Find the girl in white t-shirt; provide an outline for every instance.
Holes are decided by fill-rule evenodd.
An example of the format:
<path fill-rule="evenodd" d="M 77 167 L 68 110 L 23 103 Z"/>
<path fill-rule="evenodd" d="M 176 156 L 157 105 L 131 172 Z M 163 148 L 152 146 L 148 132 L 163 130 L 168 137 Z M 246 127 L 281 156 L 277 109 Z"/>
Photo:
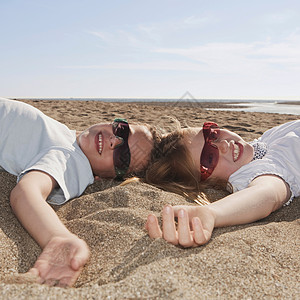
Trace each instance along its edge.
<path fill-rule="evenodd" d="M 175 245 L 179 244 L 185 247 L 191 247 L 208 243 L 214 228 L 232 225 L 249 223 L 265 217 L 285 204 L 289 203 L 295 197 L 300 196 L 300 119 L 273 128 L 265 132 L 259 139 L 249 143 L 245 142 L 239 135 L 224 129 L 220 129 L 216 123 L 210 122 L 205 122 L 202 128 L 192 128 L 176 131 L 162 138 L 157 156 L 147 171 L 145 181 L 158 187 L 184 195 L 194 199 L 204 205 L 190 206 L 167 206 L 162 210 L 163 230 L 159 227 L 157 218 L 152 214 L 148 216 L 146 225 L 149 235 L 153 238 L 162 237 L 167 241 Z M 222 185 L 233 193 L 218 201 L 210 203 L 200 197 L 201 191 L 208 185 Z M 178 217 L 178 223 L 177 228 L 173 218 Z"/>
<path fill-rule="evenodd" d="M 129 124 L 126 120 L 117 119 L 111 124 L 96 124 L 81 132 L 70 130 L 63 124 L 47 116 L 37 109 L 22 102 L 0 98 L 0 169 L 18 176 L 18 183 L 11 193 L 10 198 L 11 207 L 21 223 L 37 242 L 43 250 L 35 265 L 29 272 L 37 276 L 37 282 L 60 286 L 70 286 L 74 284 L 89 256 L 89 250 L 87 244 L 69 231 L 59 219 L 55 212 L 46 201 L 52 204 L 61 204 L 70 199 L 81 195 L 87 186 L 99 177 L 120 178 L 131 173 L 141 172 L 147 165 L 153 144 L 154 133 L 148 126 Z"/>

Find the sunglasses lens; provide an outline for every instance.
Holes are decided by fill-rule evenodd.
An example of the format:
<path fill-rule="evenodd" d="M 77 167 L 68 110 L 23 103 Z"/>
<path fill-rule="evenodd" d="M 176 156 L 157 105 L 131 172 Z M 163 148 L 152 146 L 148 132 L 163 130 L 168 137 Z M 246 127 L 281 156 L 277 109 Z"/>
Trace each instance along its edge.
<path fill-rule="evenodd" d="M 113 134 L 118 137 L 122 138 L 123 140 L 127 139 L 128 141 L 129 131 L 129 124 L 121 119 L 116 119 L 113 123 L 112 125 L 113 129 Z M 123 121 L 120 121 L 121 120 Z"/>
<path fill-rule="evenodd" d="M 116 169 L 120 170 L 117 172 L 120 173 L 120 171 L 124 170 L 124 174 L 123 175 L 125 174 L 129 166 L 130 162 L 130 153 L 128 145 L 123 145 L 119 147 L 115 149 L 114 148 L 113 157 L 115 169 Z"/>
<path fill-rule="evenodd" d="M 208 169 L 216 168 L 215 167 L 218 162 L 219 152 L 219 151 L 217 147 L 213 145 L 209 144 L 206 144 L 202 151 L 201 160 L 200 164 Z"/>
<path fill-rule="evenodd" d="M 219 136 L 220 131 L 219 127 L 216 123 L 212 122 L 205 122 L 203 126 L 203 133 L 205 141 L 206 142 L 208 142 L 216 140 Z"/>
<path fill-rule="evenodd" d="M 203 126 L 203 133 L 205 142 L 201 155 L 200 160 L 201 176 L 201 180 L 204 180 L 208 178 L 211 174 L 215 168 L 218 162 L 219 158 L 219 151 L 216 145 L 211 144 L 211 142 L 216 140 L 219 136 L 220 132 L 219 128 L 217 124 L 212 122 L 206 122 Z"/>
<path fill-rule="evenodd" d="M 114 149 L 113 154 L 113 158 L 116 176 L 117 179 L 121 179 L 126 173 L 129 167 L 131 158 L 130 151 L 128 143 L 129 131 L 129 125 L 126 120 L 122 119 L 115 119 L 112 125 L 112 129 L 113 133 L 117 138 L 122 139 L 123 143 L 122 143 L 117 147 Z"/>

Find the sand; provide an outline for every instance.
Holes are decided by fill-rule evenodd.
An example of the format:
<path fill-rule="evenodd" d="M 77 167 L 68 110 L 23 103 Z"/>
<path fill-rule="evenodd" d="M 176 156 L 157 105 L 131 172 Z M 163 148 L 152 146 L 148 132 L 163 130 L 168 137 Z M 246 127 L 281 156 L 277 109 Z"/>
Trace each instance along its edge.
<path fill-rule="evenodd" d="M 158 217 L 164 204 L 187 204 L 187 200 L 180 196 L 166 192 L 142 183 L 133 183 L 126 186 L 119 186 L 117 181 L 105 180 L 91 185 L 82 196 L 54 209 L 69 229 L 87 242 L 91 250 L 91 257 L 73 288 L 50 287 L 33 283 L 31 278 L 23 275 L 34 263 L 41 251 L 39 247 L 18 222 L 9 207 L 9 193 L 15 184 L 16 178 L 9 174 L 0 172 L 0 299 L 263 299 L 300 299 L 299 249 L 300 241 L 299 210 L 300 206 L 299 198 L 294 199 L 292 204 L 277 211 L 266 218 L 252 224 L 215 229 L 211 240 L 207 245 L 191 249 L 185 249 L 171 245 L 160 239 L 152 240 L 148 237 L 144 229 L 144 222 L 149 212 L 154 212 Z M 172 124 L 168 116 L 176 117 L 185 126 L 201 126 L 204 120 L 215 121 L 231 130 L 235 131 L 249 141 L 263 133 L 267 129 L 290 120 L 298 119 L 300 116 L 274 114 L 206 111 L 204 106 L 193 102 L 182 105 L 175 104 L 113 103 L 65 101 L 27 101 L 40 109 L 50 116 L 64 123 L 73 129 L 81 130 L 94 123 L 110 121 L 116 117 L 125 117 L 132 122 L 143 122 L 171 128 Z M 227 193 L 213 190 L 208 193 L 209 199 L 216 200 Z"/>

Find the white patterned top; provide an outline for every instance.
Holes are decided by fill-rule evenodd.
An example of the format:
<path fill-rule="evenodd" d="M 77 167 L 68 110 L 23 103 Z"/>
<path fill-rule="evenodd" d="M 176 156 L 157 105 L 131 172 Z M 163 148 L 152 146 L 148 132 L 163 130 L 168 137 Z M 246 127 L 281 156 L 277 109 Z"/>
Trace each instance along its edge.
<path fill-rule="evenodd" d="M 290 186 L 291 196 L 286 205 L 290 203 L 294 197 L 300 196 L 300 120 L 296 120 L 273 128 L 267 131 L 258 139 L 254 141 L 254 144 L 258 145 L 255 156 L 257 157 L 248 164 L 243 166 L 229 177 L 229 182 L 232 187 L 232 191 L 235 192 L 247 188 L 251 181 L 259 176 L 269 174 L 275 175 L 280 177 Z M 260 160 L 256 158 L 261 157 Z"/>

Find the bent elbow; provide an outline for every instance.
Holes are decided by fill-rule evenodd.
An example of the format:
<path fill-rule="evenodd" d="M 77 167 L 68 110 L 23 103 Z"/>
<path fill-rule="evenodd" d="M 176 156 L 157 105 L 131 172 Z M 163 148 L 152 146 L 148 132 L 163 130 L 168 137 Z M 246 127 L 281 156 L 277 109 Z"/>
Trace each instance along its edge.
<path fill-rule="evenodd" d="M 270 209 L 265 209 L 267 210 L 264 210 L 260 217 L 260 219 L 263 219 L 269 216 L 274 210 Z"/>
<path fill-rule="evenodd" d="M 17 186 L 11 191 L 10 196 L 10 205 L 13 211 L 15 212 L 18 206 L 18 204 L 20 200 L 20 192 L 18 186 Z"/>

